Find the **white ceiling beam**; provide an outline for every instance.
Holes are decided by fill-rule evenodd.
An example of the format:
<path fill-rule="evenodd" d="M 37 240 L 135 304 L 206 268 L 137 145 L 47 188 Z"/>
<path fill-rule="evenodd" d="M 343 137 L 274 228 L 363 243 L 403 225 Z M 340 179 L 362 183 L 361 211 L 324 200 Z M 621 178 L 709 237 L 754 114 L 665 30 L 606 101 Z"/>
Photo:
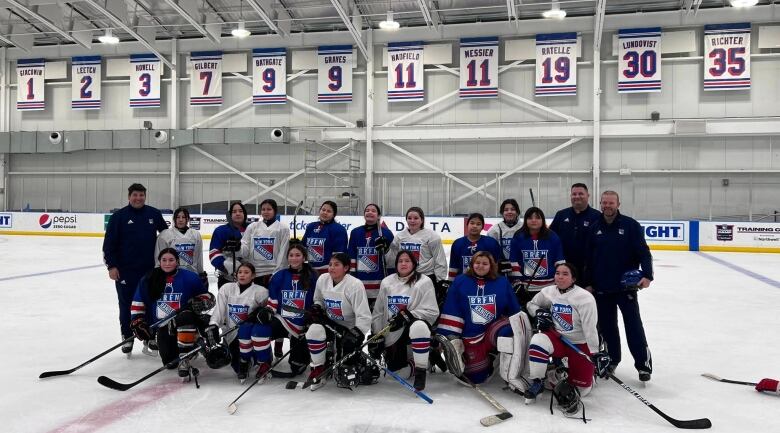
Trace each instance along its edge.
<path fill-rule="evenodd" d="M 602 39 L 604 20 L 605 18 L 606 0 L 599 0 L 596 9 L 594 19 L 594 50 L 600 49 Z"/>
<path fill-rule="evenodd" d="M 256 13 L 258 14 L 268 27 L 279 35 L 283 37 L 289 35 L 285 31 L 280 28 L 265 11 L 255 0 L 245 0 Z"/>
<path fill-rule="evenodd" d="M 220 41 L 214 36 L 202 25 L 187 11 L 183 7 L 178 4 L 178 1 L 174 0 L 163 0 L 201 34 L 210 41 L 215 44 L 219 44 Z M 194 3 L 190 3 L 191 6 Z"/>
<path fill-rule="evenodd" d="M 37 13 L 17 0 L 5 0 L 8 4 L 20 10 L 41 23 L 70 42 L 78 44 L 87 49 L 91 48 L 82 42 L 76 39 L 68 33 L 53 23 L 53 22 Z"/>
<path fill-rule="evenodd" d="M 507 2 L 507 12 L 509 21 L 515 20 L 519 19 L 518 18 L 516 11 L 516 7 L 514 3 L 514 0 L 506 0 Z"/>
<path fill-rule="evenodd" d="M 348 31 L 352 36 L 358 48 L 361 52 L 366 60 L 369 56 L 368 51 L 362 39 L 360 31 L 356 29 L 346 10 L 344 8 L 340 1 L 341 0 L 330 0 L 333 6 L 342 20 L 346 27 Z"/>
<path fill-rule="evenodd" d="M 427 0 L 417 0 L 418 5 L 425 21 L 427 26 L 431 27 L 438 32 L 438 27 L 440 23 L 440 18 L 437 11 L 431 11 L 427 3 Z"/>

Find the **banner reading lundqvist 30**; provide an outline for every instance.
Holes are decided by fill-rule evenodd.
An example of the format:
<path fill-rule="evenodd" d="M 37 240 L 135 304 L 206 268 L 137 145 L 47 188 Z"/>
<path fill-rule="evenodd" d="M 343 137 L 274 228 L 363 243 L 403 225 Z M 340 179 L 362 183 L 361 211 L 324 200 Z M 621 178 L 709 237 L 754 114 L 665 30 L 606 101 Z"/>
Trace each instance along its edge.
<path fill-rule="evenodd" d="M 618 33 L 618 93 L 627 93 L 660 92 L 662 84 L 661 71 L 661 27 L 653 28 L 629 29 L 621 29 Z"/>

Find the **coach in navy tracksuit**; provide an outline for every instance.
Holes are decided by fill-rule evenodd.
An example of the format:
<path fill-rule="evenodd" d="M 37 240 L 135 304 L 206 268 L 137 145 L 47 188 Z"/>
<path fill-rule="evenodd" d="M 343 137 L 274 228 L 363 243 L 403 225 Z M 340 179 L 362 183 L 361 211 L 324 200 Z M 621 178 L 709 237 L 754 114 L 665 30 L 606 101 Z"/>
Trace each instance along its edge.
<path fill-rule="evenodd" d="M 156 263 L 154 255 L 157 234 L 168 227 L 159 210 L 145 204 L 146 196 L 146 189 L 142 184 L 134 183 L 128 189 L 129 204 L 111 215 L 107 224 L 103 247 L 104 260 L 109 272 L 109 277 L 114 280 L 118 296 L 120 325 L 123 338 L 127 338 L 133 335 L 130 326 L 130 308 L 138 283 L 143 276 L 154 268 Z M 121 347 L 124 353 L 132 352 L 132 340 Z"/>
<path fill-rule="evenodd" d="M 565 260 L 574 265 L 579 276 L 583 275 L 586 251 L 585 246 L 590 227 L 600 218 L 601 212 L 589 206 L 589 193 L 586 185 L 582 183 L 576 183 L 571 186 L 570 195 L 571 207 L 558 211 L 549 228 L 556 233 L 561 241 Z"/>
<path fill-rule="evenodd" d="M 597 304 L 599 329 L 606 343 L 613 369 L 621 361 L 620 338 L 617 319 L 617 308 L 621 311 L 626 332 L 626 337 L 640 380 L 648 381 L 652 372 L 652 361 L 639 311 L 637 288 L 625 288 L 619 283 L 624 272 L 637 269 L 641 266 L 642 278 L 638 285 L 640 289 L 648 287 L 653 277 L 652 258 L 644 237 L 644 231 L 637 221 L 619 213 L 619 195 L 613 191 L 605 191 L 601 196 L 600 204 L 602 215 L 591 228 L 588 236 L 585 273 L 587 289 L 594 294 Z"/>

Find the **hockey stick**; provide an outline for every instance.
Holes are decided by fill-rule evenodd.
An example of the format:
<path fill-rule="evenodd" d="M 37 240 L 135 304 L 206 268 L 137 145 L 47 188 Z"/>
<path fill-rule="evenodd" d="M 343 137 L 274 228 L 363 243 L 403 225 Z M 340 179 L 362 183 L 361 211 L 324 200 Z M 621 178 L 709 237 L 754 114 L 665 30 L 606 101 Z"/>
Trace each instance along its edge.
<path fill-rule="evenodd" d="M 413 392 L 420 398 L 430 404 L 433 404 L 433 400 L 423 392 L 414 388 L 415 387 L 405 380 L 399 375 L 378 362 L 366 353 L 361 352 L 360 354 L 367 360 L 376 366 L 382 369 L 402 385 L 408 389 Z"/>
<path fill-rule="evenodd" d="M 536 207 L 535 199 L 534 195 L 533 190 L 532 188 L 529 188 L 529 192 L 533 208 L 534 207 Z"/>
<path fill-rule="evenodd" d="M 727 383 L 743 385 L 754 386 L 758 385 L 758 383 L 749 382 L 725 379 L 713 374 L 708 373 L 704 373 L 700 375 L 702 376 L 716 381 Z"/>
<path fill-rule="evenodd" d="M 302 199 L 298 204 L 295 210 L 293 218 L 293 237 L 296 241 L 300 241 L 297 238 L 297 216 L 302 206 L 304 201 Z"/>
<path fill-rule="evenodd" d="M 656 407 L 637 392 L 623 382 L 612 373 L 608 373 L 608 377 L 614 381 L 623 388 L 671 424 L 678 428 L 687 429 L 707 429 L 712 426 L 711 421 L 707 418 L 703 418 L 691 420 L 679 420 L 669 416 Z M 563 335 L 559 335 L 560 340 L 566 345 L 573 350 L 584 357 L 592 363 L 590 357 L 586 354 Z"/>
<path fill-rule="evenodd" d="M 70 374 L 78 370 L 102 357 L 126 343 L 132 341 L 136 336 L 130 336 L 117 344 L 107 349 L 99 354 L 77 366 L 68 370 L 52 371 L 47 371 L 40 374 L 39 379 Z M 161 319 L 149 327 L 152 328 L 158 328 L 164 325 L 175 317 L 180 311 L 176 311 L 169 316 L 169 317 Z"/>
<path fill-rule="evenodd" d="M 480 419 L 480 424 L 486 427 L 492 426 L 502 422 L 514 416 L 504 407 L 490 394 L 483 390 L 479 385 L 475 384 L 464 374 L 456 378 L 465 383 L 480 394 L 483 397 L 495 408 L 500 412 L 496 414 L 487 416 Z"/>
<path fill-rule="evenodd" d="M 173 368 L 179 364 L 180 362 L 190 358 L 197 354 L 203 348 L 199 346 L 190 351 L 180 355 L 175 359 L 171 361 L 136 381 L 129 383 L 120 383 L 106 376 L 100 376 L 97 381 L 102 385 L 115 390 L 121 391 L 125 391 L 148 379 L 164 370 Z"/>
<path fill-rule="evenodd" d="M 271 370 L 283 360 L 290 354 L 291 350 L 288 350 L 277 361 L 273 363 L 265 374 L 259 378 L 255 378 L 253 382 L 242 392 L 228 405 L 227 410 L 230 415 L 233 415 L 238 409 L 236 404 L 239 399 L 243 396 L 253 387 L 257 384 L 264 380 Z"/>

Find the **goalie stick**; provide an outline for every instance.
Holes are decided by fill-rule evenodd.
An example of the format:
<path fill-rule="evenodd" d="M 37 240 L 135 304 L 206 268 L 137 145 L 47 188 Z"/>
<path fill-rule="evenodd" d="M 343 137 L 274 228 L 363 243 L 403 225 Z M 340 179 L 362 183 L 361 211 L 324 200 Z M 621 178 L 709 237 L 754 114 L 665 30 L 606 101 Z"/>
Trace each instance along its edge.
<path fill-rule="evenodd" d="M 701 374 L 701 376 L 717 381 L 727 383 L 752 386 L 756 386 L 759 384 L 757 383 L 744 381 L 740 381 L 721 378 L 722 377 L 709 373 L 705 373 Z"/>
<path fill-rule="evenodd" d="M 492 426 L 502 422 L 514 416 L 490 394 L 483 390 L 479 385 L 475 384 L 469 379 L 465 375 L 461 375 L 456 379 L 463 382 L 473 389 L 489 402 L 493 407 L 497 409 L 499 413 L 487 416 L 480 419 L 480 424 L 486 427 Z"/>

